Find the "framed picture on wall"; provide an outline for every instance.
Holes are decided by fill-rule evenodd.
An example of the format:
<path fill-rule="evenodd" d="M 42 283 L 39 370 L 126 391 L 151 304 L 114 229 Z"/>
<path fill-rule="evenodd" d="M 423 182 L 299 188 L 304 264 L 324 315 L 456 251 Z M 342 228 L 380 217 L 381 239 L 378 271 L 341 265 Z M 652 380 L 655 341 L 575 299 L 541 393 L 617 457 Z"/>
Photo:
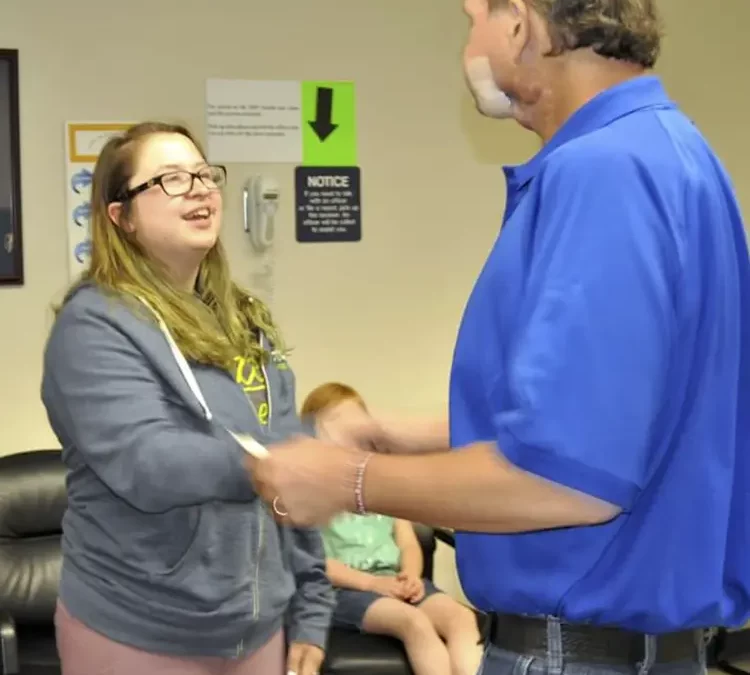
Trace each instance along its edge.
<path fill-rule="evenodd" d="M 19 83 L 18 50 L 0 49 L 0 285 L 22 285 L 24 281 L 21 202 L 20 165 L 19 103 Z"/>

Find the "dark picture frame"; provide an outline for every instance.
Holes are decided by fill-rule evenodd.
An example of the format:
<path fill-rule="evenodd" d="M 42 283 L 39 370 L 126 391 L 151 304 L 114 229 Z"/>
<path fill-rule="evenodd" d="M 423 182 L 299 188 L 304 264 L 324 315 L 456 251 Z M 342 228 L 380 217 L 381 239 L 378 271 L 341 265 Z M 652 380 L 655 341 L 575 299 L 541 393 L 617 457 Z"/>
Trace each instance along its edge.
<path fill-rule="evenodd" d="M 23 285 L 24 281 L 21 192 L 20 131 L 19 98 L 19 66 L 18 49 L 0 49 L 0 285 Z"/>

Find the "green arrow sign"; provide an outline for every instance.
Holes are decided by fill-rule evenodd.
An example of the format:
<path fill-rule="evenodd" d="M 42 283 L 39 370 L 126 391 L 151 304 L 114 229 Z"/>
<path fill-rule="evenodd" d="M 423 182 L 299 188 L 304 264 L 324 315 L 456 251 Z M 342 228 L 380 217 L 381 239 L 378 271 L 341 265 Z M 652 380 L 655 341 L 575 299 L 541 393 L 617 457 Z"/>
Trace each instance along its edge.
<path fill-rule="evenodd" d="M 357 165 L 357 155 L 354 82 L 304 81 L 302 85 L 302 122 L 303 164 L 318 167 L 333 166 L 344 167 Z"/>

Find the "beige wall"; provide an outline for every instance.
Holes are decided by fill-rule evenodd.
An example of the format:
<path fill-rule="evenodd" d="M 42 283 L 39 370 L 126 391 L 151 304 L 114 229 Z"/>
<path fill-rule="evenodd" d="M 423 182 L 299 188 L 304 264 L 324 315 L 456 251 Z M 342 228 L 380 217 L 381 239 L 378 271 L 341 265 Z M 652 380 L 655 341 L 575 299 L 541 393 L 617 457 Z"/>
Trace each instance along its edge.
<path fill-rule="evenodd" d="M 276 310 L 290 341 L 297 346 L 294 361 L 302 394 L 323 379 L 340 378 L 357 385 L 375 406 L 416 411 L 443 410 L 452 343 L 463 302 L 500 222 L 505 194 L 500 164 L 522 161 L 537 146 L 534 138 L 510 124 L 493 123 L 476 116 L 464 91 L 459 56 L 467 25 L 459 0 L 316 0 L 312 2 L 261 2 L 257 0 L 202 2 L 134 0 L 124 3 L 93 0 L 1 0 L 0 46 L 20 48 L 23 194 L 26 285 L 17 289 L 0 289 L 0 423 L 0 454 L 55 445 L 39 400 L 40 356 L 50 321 L 49 304 L 67 285 L 63 125 L 66 120 L 166 118 L 185 120 L 203 135 L 205 78 L 212 77 L 259 79 L 353 79 L 358 89 L 359 158 L 363 173 L 364 242 L 353 245 L 297 245 L 294 240 L 291 197 L 292 168 L 286 164 L 263 168 L 283 185 L 283 204 L 277 248 Z M 733 176 L 746 210 L 750 204 L 750 140 L 745 121 L 750 103 L 745 27 L 750 24 L 748 0 L 661 0 L 669 32 L 660 69 L 668 87 L 712 141 Z M 231 171 L 225 234 L 237 277 L 247 283 L 254 258 L 239 223 L 239 187 L 249 168 Z"/>

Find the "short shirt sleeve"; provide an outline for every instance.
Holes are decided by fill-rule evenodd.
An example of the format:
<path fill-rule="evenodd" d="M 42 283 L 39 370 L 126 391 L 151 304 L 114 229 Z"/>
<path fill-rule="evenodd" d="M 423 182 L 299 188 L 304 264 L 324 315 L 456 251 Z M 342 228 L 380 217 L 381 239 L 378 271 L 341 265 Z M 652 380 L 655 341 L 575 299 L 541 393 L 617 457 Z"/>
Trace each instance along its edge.
<path fill-rule="evenodd" d="M 672 294 L 675 265 L 670 260 L 670 225 L 646 171 L 630 157 L 585 157 L 560 149 L 536 179 L 540 189 L 532 255 L 516 330 L 507 357 L 507 370 L 493 388 L 494 418 L 500 450 L 519 468 L 629 510 L 658 454 L 658 416 L 665 397 L 665 383 L 675 325 Z"/>

